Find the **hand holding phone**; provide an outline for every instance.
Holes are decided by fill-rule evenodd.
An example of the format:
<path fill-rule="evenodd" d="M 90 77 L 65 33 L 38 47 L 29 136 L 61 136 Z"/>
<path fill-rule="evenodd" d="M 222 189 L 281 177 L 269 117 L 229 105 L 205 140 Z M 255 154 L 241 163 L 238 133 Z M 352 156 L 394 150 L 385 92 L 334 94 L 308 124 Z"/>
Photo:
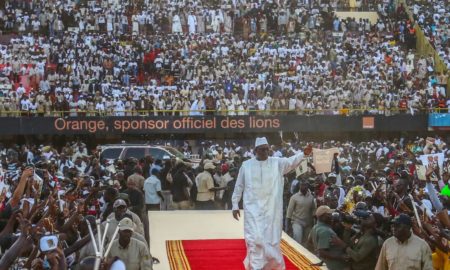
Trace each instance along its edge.
<path fill-rule="evenodd" d="M 58 237 L 55 235 L 44 235 L 46 236 L 42 236 L 39 241 L 40 247 L 41 252 L 47 252 L 55 250 L 58 246 Z"/>

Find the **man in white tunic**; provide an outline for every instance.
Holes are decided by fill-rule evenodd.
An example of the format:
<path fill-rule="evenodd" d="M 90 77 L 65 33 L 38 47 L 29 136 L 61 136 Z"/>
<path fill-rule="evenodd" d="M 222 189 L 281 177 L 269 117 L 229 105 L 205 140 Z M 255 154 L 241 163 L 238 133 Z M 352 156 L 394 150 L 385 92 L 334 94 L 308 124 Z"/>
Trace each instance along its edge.
<path fill-rule="evenodd" d="M 238 220 L 240 216 L 238 204 L 243 194 L 244 220 L 244 233 L 247 249 L 247 255 L 244 261 L 245 270 L 284 270 L 285 266 L 280 247 L 282 228 L 283 189 L 284 181 L 283 176 L 297 167 L 303 159 L 304 155 L 308 155 L 313 151 L 311 147 L 306 148 L 303 152 L 289 158 L 281 158 L 269 157 L 270 148 L 266 138 L 256 138 L 255 149 L 256 157 L 246 161 L 241 166 L 232 198 L 233 210 L 233 217 Z"/>
<path fill-rule="evenodd" d="M 182 29 L 181 20 L 178 14 L 175 14 L 172 19 L 172 33 L 176 34 L 177 33 L 182 33 Z"/>
<path fill-rule="evenodd" d="M 191 13 L 190 15 L 189 13 L 188 20 L 189 32 L 190 34 L 195 33 L 196 33 L 197 19 L 195 15 L 196 14 Z"/>

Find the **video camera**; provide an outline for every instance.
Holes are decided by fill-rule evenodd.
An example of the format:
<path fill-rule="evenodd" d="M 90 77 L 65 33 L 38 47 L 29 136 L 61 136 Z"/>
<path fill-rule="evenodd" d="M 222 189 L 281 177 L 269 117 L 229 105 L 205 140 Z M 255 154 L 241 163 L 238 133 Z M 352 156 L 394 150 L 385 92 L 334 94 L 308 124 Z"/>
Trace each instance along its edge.
<path fill-rule="evenodd" d="M 336 222 L 340 222 L 353 225 L 352 226 L 352 231 L 357 232 L 361 231 L 360 230 L 361 221 L 365 219 L 370 217 L 371 213 L 367 208 L 367 205 L 363 202 L 358 202 L 355 207 L 355 208 L 352 213 L 349 213 L 341 211 L 337 211 L 334 213 L 337 213 L 333 217 Z"/>

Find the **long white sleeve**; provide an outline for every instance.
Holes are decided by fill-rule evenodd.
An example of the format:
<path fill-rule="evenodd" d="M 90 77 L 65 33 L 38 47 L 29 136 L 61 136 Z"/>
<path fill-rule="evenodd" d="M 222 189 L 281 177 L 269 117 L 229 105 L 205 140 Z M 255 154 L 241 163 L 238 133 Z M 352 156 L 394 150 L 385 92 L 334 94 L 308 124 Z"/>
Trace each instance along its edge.
<path fill-rule="evenodd" d="M 232 210 L 239 210 L 239 203 L 242 197 L 243 189 L 244 191 L 245 179 L 244 166 L 241 166 L 237 179 L 235 186 L 234 191 L 232 195 Z"/>
<path fill-rule="evenodd" d="M 303 152 L 301 152 L 289 158 L 280 158 L 279 163 L 279 168 L 281 172 L 282 170 L 283 175 L 288 173 L 293 170 L 300 165 L 301 161 L 303 160 L 304 156 Z"/>

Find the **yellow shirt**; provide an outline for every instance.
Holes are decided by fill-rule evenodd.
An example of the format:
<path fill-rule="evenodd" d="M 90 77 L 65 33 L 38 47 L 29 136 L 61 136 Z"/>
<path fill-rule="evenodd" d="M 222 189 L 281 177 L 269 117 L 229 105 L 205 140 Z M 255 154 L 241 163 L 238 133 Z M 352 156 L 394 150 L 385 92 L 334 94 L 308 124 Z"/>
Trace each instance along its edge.
<path fill-rule="evenodd" d="M 349 114 L 349 109 L 347 108 L 343 108 L 339 110 L 340 115 L 345 115 L 345 116 Z"/>
<path fill-rule="evenodd" d="M 436 270 L 450 270 L 450 254 L 448 253 L 446 253 L 437 248 L 436 247 L 436 251 L 432 254 L 433 268 Z M 449 242 L 448 240 L 447 245 L 450 244 L 450 240 Z"/>
<path fill-rule="evenodd" d="M 386 240 L 383 245 L 381 250 L 375 270 L 433 270 L 432 261 L 431 250 L 428 244 L 420 238 L 412 234 L 410 238 L 403 243 L 399 241 L 393 236 Z"/>
<path fill-rule="evenodd" d="M 210 173 L 206 171 L 204 171 L 197 176 L 195 180 L 197 185 L 197 192 L 198 190 L 197 197 L 197 201 L 213 201 L 214 199 L 215 192 L 214 191 L 210 191 L 209 189 L 214 188 L 214 181 Z"/>

